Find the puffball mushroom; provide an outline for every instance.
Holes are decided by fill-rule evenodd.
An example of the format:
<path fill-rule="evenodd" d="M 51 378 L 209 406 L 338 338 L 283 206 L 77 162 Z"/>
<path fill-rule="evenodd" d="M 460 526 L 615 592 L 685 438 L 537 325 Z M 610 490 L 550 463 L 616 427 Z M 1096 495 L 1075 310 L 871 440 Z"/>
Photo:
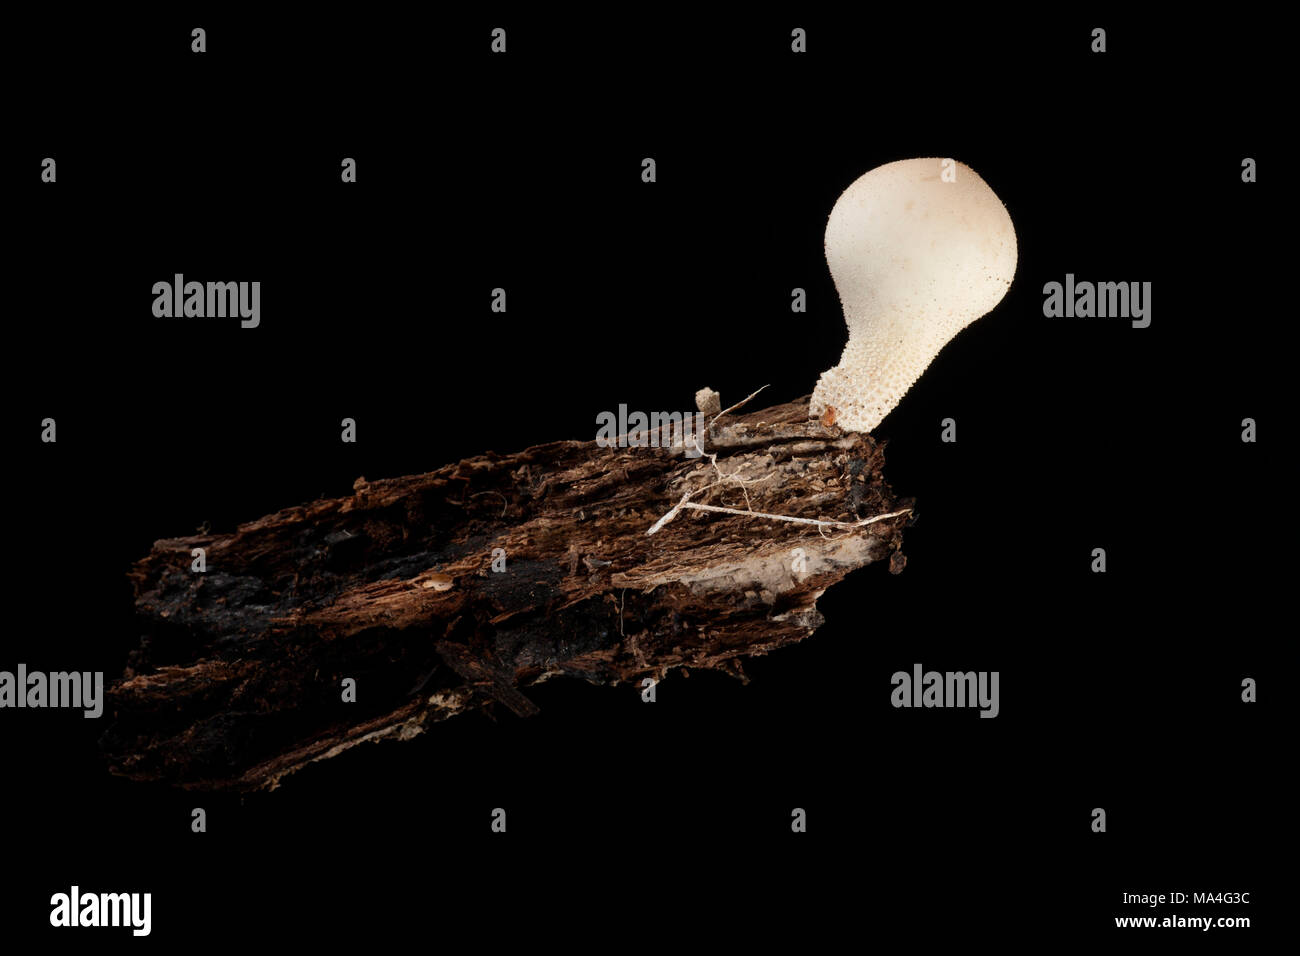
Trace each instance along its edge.
<path fill-rule="evenodd" d="M 970 323 L 996 306 L 1010 286 L 1017 262 L 1016 236 L 1008 211 L 992 189 L 967 165 L 935 157 L 891 162 L 863 174 L 843 192 L 832 209 L 825 231 L 825 254 L 842 306 L 850 336 L 839 364 L 821 375 L 811 398 L 810 418 L 823 417 L 850 431 L 869 432 L 891 411 L 947 342 Z"/>

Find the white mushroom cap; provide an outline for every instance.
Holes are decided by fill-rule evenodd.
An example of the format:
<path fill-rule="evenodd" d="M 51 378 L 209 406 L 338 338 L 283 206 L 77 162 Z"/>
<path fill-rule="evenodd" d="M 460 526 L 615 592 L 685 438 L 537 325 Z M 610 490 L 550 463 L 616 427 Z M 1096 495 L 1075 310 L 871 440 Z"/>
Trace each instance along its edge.
<path fill-rule="evenodd" d="M 956 180 L 943 182 L 944 159 L 930 158 L 896 161 L 868 171 L 845 190 L 832 209 L 825 232 L 825 252 L 850 334 L 839 364 L 821 375 L 811 398 L 810 417 L 819 417 L 832 406 L 836 424 L 849 431 L 869 432 L 892 410 L 946 343 L 962 329 L 999 303 L 1012 282 L 1017 260 L 1017 242 L 1011 219 L 1001 200 L 977 174 L 963 163 L 951 163 Z"/>

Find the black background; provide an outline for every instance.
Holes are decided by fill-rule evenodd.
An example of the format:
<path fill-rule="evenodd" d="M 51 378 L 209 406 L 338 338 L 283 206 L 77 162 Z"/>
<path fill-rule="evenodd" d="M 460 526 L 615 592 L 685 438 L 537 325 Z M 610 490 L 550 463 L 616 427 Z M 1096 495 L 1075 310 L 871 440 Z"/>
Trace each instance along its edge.
<path fill-rule="evenodd" d="M 827 622 L 810 641 L 749 664 L 750 685 L 704 673 L 669 678 L 648 707 L 633 689 L 550 682 L 531 689 L 540 717 L 460 717 L 409 743 L 359 748 L 248 798 L 173 791 L 109 778 L 95 746 L 107 723 L 64 711 L 4 711 L 5 933 L 52 945 L 151 945 L 122 930 L 51 930 L 49 895 L 69 889 L 153 892 L 153 945 L 262 938 L 451 945 L 467 933 L 532 941 L 678 943 L 791 932 L 816 949 L 838 941 L 1075 939 L 1250 946 L 1281 916 L 1267 876 L 1278 863 L 1280 712 L 1288 674 L 1278 666 L 1282 571 L 1277 542 L 1286 353 L 1276 289 L 1286 275 L 1272 217 L 1283 179 L 1269 27 L 1105 15 L 970 19 L 935 9 L 893 22 L 874 13 L 671 14 L 631 8 L 623 13 L 309 17 L 281 23 L 208 14 L 10 23 L 6 165 L 9 616 L 0 668 L 103 670 L 111 681 L 136 641 L 126 569 L 158 538 L 216 530 L 371 479 L 427 470 L 468 455 L 593 434 L 600 410 L 686 408 L 704 384 L 732 403 L 765 383 L 772 404 L 805 394 L 838 357 L 846 335 L 821 244 L 836 196 L 863 171 L 899 158 L 953 156 L 975 168 L 1007 204 L 1020 239 L 1017 279 L 1001 305 L 956 337 L 882 426 L 890 483 L 920 503 L 901 576 L 869 566 L 820 599 Z M 1121 892 L 1251 891 L 1251 930 L 1115 930 Z M 1001 671 L 1001 715 L 891 708 L 889 676 L 913 665 Z M 153 319 L 151 285 L 179 271 L 194 279 L 262 281 L 262 325 Z M 1070 272 L 1083 281 L 1152 281 L 1152 324 L 1043 318 L 1042 286 Z M 809 30 L 809 54 L 789 53 L 791 27 Z M 489 54 L 489 30 L 507 28 L 509 53 Z M 1109 52 L 1090 54 L 1090 30 L 1108 28 Z M 1260 681 L 1260 703 L 1240 702 L 1244 676 Z M 58 419 L 58 444 L 38 441 L 43 417 Z M 341 418 L 358 420 L 358 444 L 339 442 Z M 190 53 L 191 27 L 207 28 L 208 53 Z M 1261 182 L 1241 183 L 1244 156 L 1259 160 Z M 808 290 L 808 314 L 789 313 L 793 287 Z M 1240 442 L 1241 418 L 1259 421 L 1259 443 Z M 338 181 L 343 156 L 357 159 L 358 183 Z M 808 833 L 790 833 L 791 808 L 808 810 Z M 495 286 L 508 289 L 508 314 L 488 310 Z M 508 835 L 488 830 L 496 806 L 508 809 Z M 208 833 L 189 832 L 194 806 L 207 808 Z M 58 160 L 58 183 L 39 182 L 44 156 Z M 1092 548 L 1107 549 L 1108 573 L 1090 573 Z M 1107 809 L 1108 833 L 1091 833 L 1091 808 Z M 946 416 L 957 419 L 958 443 L 938 440 Z M 644 156 L 657 159 L 658 182 L 640 182 Z M 1225 915 L 1189 905 L 1156 914 Z"/>

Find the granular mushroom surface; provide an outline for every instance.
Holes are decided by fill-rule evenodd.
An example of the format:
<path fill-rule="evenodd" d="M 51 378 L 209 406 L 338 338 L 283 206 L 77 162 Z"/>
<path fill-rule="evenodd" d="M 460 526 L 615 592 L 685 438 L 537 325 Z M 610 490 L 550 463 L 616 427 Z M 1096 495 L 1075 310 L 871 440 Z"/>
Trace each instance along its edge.
<path fill-rule="evenodd" d="M 821 375 L 811 398 L 810 417 L 820 417 L 833 407 L 835 423 L 847 431 L 870 432 L 894 408 L 952 336 L 997 305 L 1011 285 L 1017 261 L 1017 242 L 1011 219 L 1002 201 L 970 167 L 956 161 L 929 158 L 897 161 L 875 168 L 857 179 L 842 193 L 831 212 L 825 232 L 825 254 L 842 306 L 850 337 L 838 365 Z"/>

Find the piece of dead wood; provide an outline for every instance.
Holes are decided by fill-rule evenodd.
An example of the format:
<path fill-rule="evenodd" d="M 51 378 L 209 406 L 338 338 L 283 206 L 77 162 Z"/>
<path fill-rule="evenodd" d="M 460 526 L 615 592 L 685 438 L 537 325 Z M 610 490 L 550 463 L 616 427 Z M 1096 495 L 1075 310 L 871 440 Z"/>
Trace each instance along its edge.
<path fill-rule="evenodd" d="M 679 434 L 677 447 L 601 447 L 593 441 L 557 441 L 505 455 L 489 453 L 419 475 L 356 483 L 351 497 L 311 502 L 248 522 L 234 532 L 160 540 L 130 572 L 143 642 L 108 695 L 113 723 L 100 744 L 114 773 L 202 789 L 274 787 L 285 774 L 368 740 L 405 739 L 470 708 L 504 708 L 522 717 L 537 712 L 525 688 L 557 675 L 610 684 L 661 680 L 676 667 L 708 668 L 743 677 L 740 661 L 802 640 L 821 624 L 816 598 L 855 569 L 884 558 L 901 571 L 901 533 L 912 503 L 895 499 L 882 477 L 883 448 L 871 438 L 809 420 L 807 398 L 744 415 L 730 410 L 708 427 L 701 457 L 688 457 Z M 193 548 L 205 548 L 207 572 L 191 571 Z M 342 701 L 343 679 L 356 680 L 356 703 Z"/>

